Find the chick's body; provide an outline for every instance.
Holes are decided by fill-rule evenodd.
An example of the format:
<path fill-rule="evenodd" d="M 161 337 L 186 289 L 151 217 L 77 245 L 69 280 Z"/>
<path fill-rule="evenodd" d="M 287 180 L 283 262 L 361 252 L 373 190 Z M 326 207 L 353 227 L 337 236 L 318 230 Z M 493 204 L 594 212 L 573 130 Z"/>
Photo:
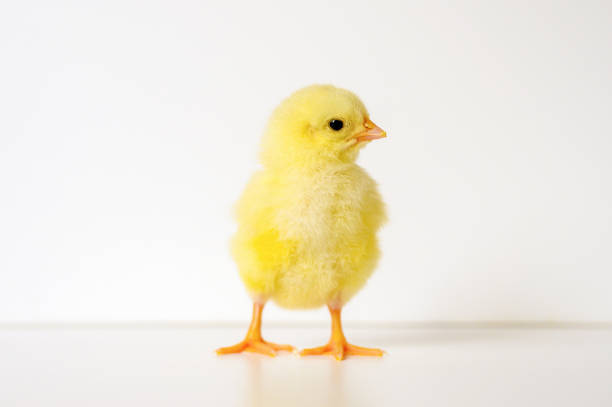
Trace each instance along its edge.
<path fill-rule="evenodd" d="M 237 212 L 238 230 L 233 242 L 233 252 L 243 281 L 254 298 L 264 300 L 270 298 L 282 306 L 290 308 L 311 308 L 333 303 L 342 305 L 363 285 L 373 270 L 379 254 L 376 233 L 384 218 L 384 207 L 375 183 L 362 168 L 353 162 L 362 143 L 350 140 L 351 132 L 358 131 L 367 114 L 365 107 L 353 93 L 330 86 L 314 86 L 298 91 L 282 103 L 273 114 L 265 135 L 262 152 L 263 169 L 253 176 L 238 204 Z M 335 118 L 343 121 L 344 135 L 328 128 L 328 121 Z"/>
<path fill-rule="evenodd" d="M 301 351 L 301 355 L 331 354 L 341 361 L 347 355 L 382 356 L 382 350 L 359 347 L 348 343 L 342 331 L 340 312 L 344 304 L 363 286 L 375 267 L 379 254 L 376 233 L 385 219 L 384 206 L 375 183 L 355 161 L 359 151 L 368 141 L 385 137 L 385 132 L 371 122 L 363 103 L 351 92 L 331 86 L 314 85 L 296 92 L 280 104 L 271 117 L 263 139 L 261 155 L 262 169 L 252 177 L 237 205 L 238 230 L 232 241 L 232 251 L 242 279 L 253 299 L 253 318 L 245 339 L 237 344 L 216 350 L 220 354 L 251 351 L 273 356 L 277 350 L 292 350 L 291 345 L 279 345 L 265 341 L 261 336 L 261 316 L 264 305 L 269 298 L 285 308 L 313 308 L 327 304 L 332 318 L 332 337 L 326 346 Z"/>

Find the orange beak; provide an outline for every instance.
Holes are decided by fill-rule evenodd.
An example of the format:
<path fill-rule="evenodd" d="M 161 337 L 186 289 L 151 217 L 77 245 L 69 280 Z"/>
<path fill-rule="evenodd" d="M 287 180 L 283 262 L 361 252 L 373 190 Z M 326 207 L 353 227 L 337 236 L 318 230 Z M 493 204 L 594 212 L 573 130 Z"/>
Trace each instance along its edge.
<path fill-rule="evenodd" d="M 364 123 L 366 130 L 363 131 L 353 136 L 358 142 L 369 141 L 386 137 L 386 132 L 382 129 L 373 123 L 370 119 L 366 119 Z"/>

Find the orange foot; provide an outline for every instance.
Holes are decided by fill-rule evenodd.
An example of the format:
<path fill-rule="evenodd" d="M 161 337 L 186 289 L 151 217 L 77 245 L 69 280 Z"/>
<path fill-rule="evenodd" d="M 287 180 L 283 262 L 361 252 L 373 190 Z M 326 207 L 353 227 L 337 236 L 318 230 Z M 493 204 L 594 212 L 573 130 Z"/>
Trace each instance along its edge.
<path fill-rule="evenodd" d="M 276 351 L 294 351 L 294 347 L 290 345 L 285 345 L 268 342 L 260 338 L 259 339 L 253 338 L 247 338 L 235 345 L 220 348 L 215 351 L 219 355 L 235 353 L 250 352 L 264 354 L 272 357 L 276 356 Z"/>
<path fill-rule="evenodd" d="M 258 303 L 253 303 L 253 313 L 251 323 L 244 340 L 233 346 L 219 348 L 215 351 L 219 355 L 235 353 L 250 352 L 259 353 L 274 357 L 277 351 L 293 351 L 294 347 L 290 345 L 281 345 L 265 341 L 261 335 L 261 317 L 264 304 Z"/>
<path fill-rule="evenodd" d="M 309 349 L 305 349 L 300 352 L 300 356 L 315 355 L 333 355 L 338 361 L 342 360 L 349 355 L 372 356 L 382 357 L 384 353 L 382 350 L 374 348 L 367 348 L 349 344 L 345 338 L 342 328 L 341 319 L 341 309 L 328 306 L 332 321 L 332 328 L 331 337 L 327 345 Z"/>
<path fill-rule="evenodd" d="M 343 342 L 331 342 L 323 346 L 303 350 L 300 352 L 300 356 L 316 355 L 333 355 L 338 361 L 345 359 L 345 357 L 350 355 L 369 356 L 374 356 L 381 357 L 385 353 L 379 349 L 362 347 L 350 344 L 345 341 Z"/>

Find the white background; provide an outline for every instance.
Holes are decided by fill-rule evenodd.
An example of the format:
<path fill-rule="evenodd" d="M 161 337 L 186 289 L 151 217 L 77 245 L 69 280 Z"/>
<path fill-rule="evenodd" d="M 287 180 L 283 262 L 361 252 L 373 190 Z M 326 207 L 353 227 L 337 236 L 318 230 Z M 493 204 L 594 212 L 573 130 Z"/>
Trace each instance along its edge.
<path fill-rule="evenodd" d="M 331 83 L 356 91 L 366 103 L 375 122 L 388 131 L 388 139 L 370 144 L 359 161 L 378 181 L 389 208 L 390 222 L 381 235 L 384 257 L 369 284 L 347 307 L 346 319 L 374 321 L 451 320 L 612 320 L 612 77 L 612 5 L 608 2 L 496 1 L 468 2 L 380 1 L 370 4 L 352 1 L 254 2 L 152 1 L 125 0 L 97 2 L 4 2 L 0 8 L 0 321 L 246 320 L 251 308 L 227 248 L 234 227 L 230 209 L 256 165 L 258 141 L 270 110 L 294 89 L 313 83 Z M 289 312 L 270 306 L 267 320 L 327 320 L 326 311 Z"/>

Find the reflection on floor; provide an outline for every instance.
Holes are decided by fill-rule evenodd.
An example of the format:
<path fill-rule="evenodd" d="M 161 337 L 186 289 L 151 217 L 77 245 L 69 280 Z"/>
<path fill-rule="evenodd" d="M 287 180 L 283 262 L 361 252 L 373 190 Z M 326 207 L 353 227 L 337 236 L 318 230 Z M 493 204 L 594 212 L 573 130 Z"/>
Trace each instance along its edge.
<path fill-rule="evenodd" d="M 453 329 L 347 328 L 347 337 L 357 345 L 381 347 L 389 353 L 382 358 L 351 358 L 341 363 L 327 357 L 304 357 L 283 353 L 274 358 L 250 354 L 218 357 L 212 352 L 216 347 L 233 343 L 242 338 L 243 330 L 233 327 L 90 327 L 55 329 L 6 327 L 0 330 L 0 406 L 11 406 L 205 406 L 463 406 L 612 406 L 612 329 Z M 323 328 L 264 328 L 264 336 L 271 341 L 292 344 L 300 348 L 323 344 L 327 340 L 328 330 Z"/>

